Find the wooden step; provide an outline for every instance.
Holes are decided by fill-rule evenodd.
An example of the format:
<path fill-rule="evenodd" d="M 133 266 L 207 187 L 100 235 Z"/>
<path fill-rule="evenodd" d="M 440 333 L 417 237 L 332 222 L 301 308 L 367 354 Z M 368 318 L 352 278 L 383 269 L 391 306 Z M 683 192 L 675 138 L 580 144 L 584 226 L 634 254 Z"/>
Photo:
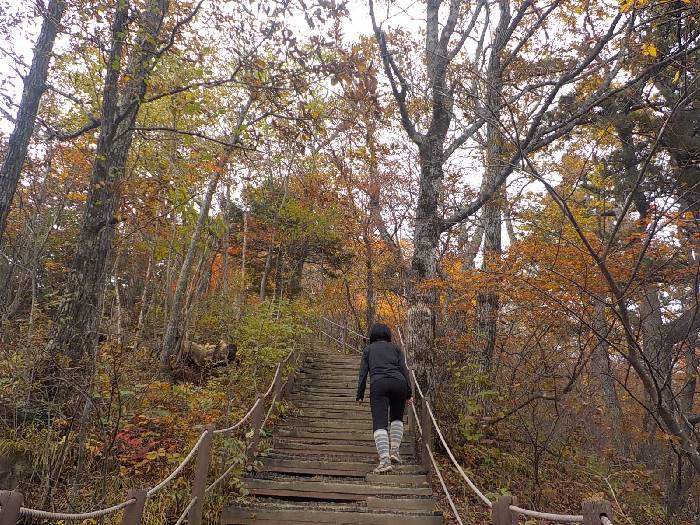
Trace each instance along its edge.
<path fill-rule="evenodd" d="M 375 456 L 377 452 L 374 444 L 369 444 L 339 443 L 332 440 L 286 438 L 273 437 L 273 448 L 276 450 L 304 450 L 318 452 L 333 452 L 359 454 L 365 454 Z M 413 454 L 415 451 L 415 444 L 403 442 L 399 450 L 400 454 Z"/>
<path fill-rule="evenodd" d="M 354 400 L 352 402 L 331 400 L 326 402 L 322 399 L 307 399 L 302 397 L 293 401 L 293 405 L 297 408 L 312 408 L 338 410 L 349 410 L 353 412 L 361 411 L 362 412 L 371 413 L 370 407 L 368 402 L 363 403 L 359 407 Z"/>
<path fill-rule="evenodd" d="M 340 365 L 330 364 L 326 365 L 312 364 L 304 365 L 303 369 L 305 374 L 316 375 L 328 378 L 334 378 L 346 376 L 354 376 L 356 379 L 359 375 L 360 368 L 359 363 L 356 365 Z"/>
<path fill-rule="evenodd" d="M 295 384 L 300 386 L 309 387 L 309 386 L 314 387 L 341 389 L 355 390 L 357 386 L 357 377 L 349 378 L 331 378 L 325 379 L 315 378 L 301 377 L 296 380 Z"/>
<path fill-rule="evenodd" d="M 354 402 L 356 399 L 356 389 L 337 389 L 308 386 L 301 386 L 295 385 L 294 394 L 302 396 L 310 395 L 315 396 L 333 398 L 331 399 L 342 398 L 340 399 L 350 398 L 350 402 Z"/>
<path fill-rule="evenodd" d="M 263 503 L 258 503 L 251 506 L 231 506 L 223 510 L 221 525 L 288 525 L 305 524 L 328 525 L 443 525 L 443 519 L 441 513 L 426 511 L 411 511 L 407 509 L 395 510 L 369 509 L 355 505 L 332 505 L 314 506 L 307 503 L 302 503 L 295 505 L 286 505 Z M 400 499 L 396 505 L 400 507 Z"/>
<path fill-rule="evenodd" d="M 349 409 L 328 408 L 309 406 L 300 406 L 293 417 L 308 420 L 315 420 L 319 421 L 328 420 L 363 421 L 371 421 L 371 412 L 367 409 L 363 409 L 359 407 L 355 410 Z M 404 421 L 408 420 L 406 412 L 404 415 Z"/>
<path fill-rule="evenodd" d="M 297 417 L 302 417 L 307 419 L 330 420 L 334 419 L 367 421 L 371 420 L 371 413 L 368 407 L 354 407 L 350 406 L 342 407 L 307 404 L 301 405 L 294 404 L 293 406 Z"/>
<path fill-rule="evenodd" d="M 372 472 L 368 473 L 366 477 L 366 481 L 371 484 L 394 485 L 428 486 L 428 479 L 426 474 L 422 474 L 400 473 L 396 472 L 398 465 L 393 465 L 394 469 L 388 473 L 377 474 Z"/>
<path fill-rule="evenodd" d="M 273 435 L 282 438 L 294 438 L 318 440 L 331 441 L 340 441 L 365 444 L 366 443 L 374 445 L 373 431 L 364 429 L 342 430 L 330 431 L 326 429 L 311 429 L 306 427 L 298 428 L 294 428 L 278 428 L 274 430 Z M 408 442 L 413 442 L 413 435 L 407 433 L 404 437 L 403 441 Z"/>
<path fill-rule="evenodd" d="M 351 392 L 355 393 L 357 385 L 357 381 L 344 381 L 333 384 L 329 382 L 320 383 L 312 380 L 308 381 L 304 380 L 302 381 L 297 381 L 295 385 L 297 389 L 314 390 L 324 390 L 342 392 Z"/>
<path fill-rule="evenodd" d="M 316 430 L 324 429 L 329 431 L 338 430 L 372 431 L 372 421 L 369 415 L 364 419 L 353 419 L 338 417 L 309 417 L 303 414 L 293 417 L 287 417 L 281 427 L 286 428 L 296 427 L 299 428 L 312 428 Z M 408 431 L 406 425 L 404 424 L 405 431 Z"/>
<path fill-rule="evenodd" d="M 324 383 L 340 382 L 342 384 L 347 383 L 354 384 L 356 387 L 359 377 L 359 370 L 351 372 L 345 371 L 343 373 L 323 372 L 314 371 L 300 373 L 295 377 L 299 381 L 318 381 Z"/>
<path fill-rule="evenodd" d="M 368 497 L 365 503 L 367 509 L 386 510 L 396 509 L 399 504 L 401 509 L 406 510 L 411 510 L 432 512 L 435 511 L 435 502 L 432 497 L 412 498 L 402 498 L 398 502 L 396 498 L 376 497 Z"/>
<path fill-rule="evenodd" d="M 294 478 L 283 477 L 278 479 L 245 478 L 243 482 L 246 488 L 252 495 L 281 498 L 304 498 L 317 501 L 363 501 L 372 496 L 431 496 L 432 489 L 428 484 L 418 485 L 408 485 L 381 483 L 368 483 L 362 480 L 350 480 L 338 481 L 332 478 L 314 478 L 306 479 L 302 477 Z"/>
<path fill-rule="evenodd" d="M 313 475 L 339 476 L 363 478 L 377 466 L 376 461 L 329 461 L 325 459 L 319 460 L 299 458 L 288 456 L 267 455 L 261 458 L 263 471 L 271 472 Z M 393 473 L 400 474 L 426 474 L 422 466 L 413 464 L 394 465 Z"/>

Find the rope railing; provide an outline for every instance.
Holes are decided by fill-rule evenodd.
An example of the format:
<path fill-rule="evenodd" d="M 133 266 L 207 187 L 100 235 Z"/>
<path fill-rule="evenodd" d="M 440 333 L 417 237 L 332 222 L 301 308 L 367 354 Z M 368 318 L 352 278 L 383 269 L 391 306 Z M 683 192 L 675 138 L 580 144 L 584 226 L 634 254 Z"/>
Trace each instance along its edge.
<path fill-rule="evenodd" d="M 611 518 L 613 514 L 611 504 L 606 501 L 584 501 L 583 506 L 583 514 L 577 515 L 544 512 L 523 508 L 517 505 L 517 499 L 511 496 L 503 496 L 494 502 L 489 499 L 466 474 L 456 458 L 444 437 L 429 403 L 421 387 L 414 370 L 409 366 L 407 354 L 404 350 L 407 367 L 410 371 L 413 385 L 421 398 L 423 421 L 422 426 L 414 405 L 412 403 L 413 418 L 422 440 L 422 453 L 428 457 L 423 460 L 425 467 L 433 466 L 449 504 L 457 520 L 461 524 L 461 519 L 458 515 L 451 496 L 430 448 L 431 437 L 426 427 L 432 427 L 436 432 L 444 450 L 455 468 L 472 491 L 484 505 L 490 509 L 494 525 L 511 525 L 514 521 L 514 515 L 521 515 L 539 520 L 551 521 L 559 523 L 584 523 L 584 525 L 614 525 Z M 401 346 L 404 347 L 402 334 L 400 328 L 398 332 Z"/>
<path fill-rule="evenodd" d="M 448 456 L 461 476 L 470 488 L 487 507 L 491 508 L 493 504 L 490 499 L 486 496 L 466 474 L 461 466 L 456 459 L 446 441 L 436 420 L 429 403 L 426 401 L 424 405 L 430 418 L 432 425 L 436 432 Z M 418 382 L 413 371 L 412 372 L 416 386 Z"/>
<path fill-rule="evenodd" d="M 232 432 L 238 428 L 249 419 L 261 401 L 260 398 L 257 398 L 253 405 L 246 414 L 233 425 L 225 428 L 214 430 L 213 433 L 217 435 L 220 434 L 227 434 Z"/>
<path fill-rule="evenodd" d="M 441 473 L 441 470 L 432 452 L 428 446 L 427 449 L 431 462 L 436 473 L 453 514 L 459 525 L 463 525 L 463 522 Z M 420 424 L 417 412 L 413 403 L 411 403 L 411 407 L 416 425 L 417 429 L 422 437 L 422 428 Z"/>
<path fill-rule="evenodd" d="M 197 452 L 202 443 L 207 436 L 208 430 L 203 431 L 198 440 L 187 455 L 173 471 L 157 485 L 147 491 L 148 498 L 152 497 L 165 487 L 177 477 L 191 460 Z"/>
<path fill-rule="evenodd" d="M 226 428 L 216 429 L 211 425 L 204 429 L 186 456 L 168 476 L 147 491 L 134 489 L 130 490 L 125 501 L 106 508 L 88 512 L 78 513 L 55 512 L 23 507 L 23 494 L 16 491 L 0 491 L 0 522 L 5 523 L 14 523 L 21 517 L 31 519 L 73 521 L 100 518 L 123 510 L 122 525 L 140 525 L 145 503 L 173 481 L 197 455 L 195 473 L 192 485 L 192 496 L 188 505 L 177 520 L 176 525 L 182 524 L 186 518 L 189 525 L 201 525 L 204 496 L 209 494 L 224 480 L 228 477 L 238 464 L 233 462 L 211 485 L 206 486 L 213 439 L 215 435 L 230 434 L 248 421 L 252 419 L 253 435 L 246 449 L 246 458 L 251 461 L 256 454 L 261 431 L 270 416 L 275 403 L 280 399 L 283 387 L 282 382 L 283 369 L 291 361 L 295 364 L 299 355 L 294 348 L 286 357 L 277 364 L 274 376 L 267 390 L 258 396 L 248 412 L 234 424 Z M 264 401 L 274 392 L 269 409 L 264 420 L 262 416 Z M 291 391 L 294 379 L 290 374 L 285 388 L 287 392 Z"/>
<path fill-rule="evenodd" d="M 22 507 L 19 510 L 19 514 L 24 517 L 31 518 L 40 519 L 76 521 L 81 520 L 94 519 L 118 512 L 135 503 L 136 499 L 131 499 L 110 507 L 89 512 L 81 513 L 67 513 L 46 511 L 37 509 Z"/>
<path fill-rule="evenodd" d="M 189 513 L 192 508 L 196 503 L 198 499 L 195 495 L 190 501 L 188 505 L 181 514 L 175 524 L 176 525 L 181 525 L 187 517 Z"/>
<path fill-rule="evenodd" d="M 330 340 L 334 341 L 340 345 L 342 350 L 344 351 L 348 349 L 356 353 L 362 353 L 362 346 L 367 343 L 367 338 L 363 335 L 347 326 L 347 323 L 341 324 L 325 317 L 321 317 L 319 322 L 331 325 L 326 330 L 321 326 L 318 327 L 319 332 Z M 333 328 L 338 328 L 341 334 L 335 335 L 331 333 Z M 348 341 L 349 337 L 354 337 L 356 344 L 350 344 Z"/>

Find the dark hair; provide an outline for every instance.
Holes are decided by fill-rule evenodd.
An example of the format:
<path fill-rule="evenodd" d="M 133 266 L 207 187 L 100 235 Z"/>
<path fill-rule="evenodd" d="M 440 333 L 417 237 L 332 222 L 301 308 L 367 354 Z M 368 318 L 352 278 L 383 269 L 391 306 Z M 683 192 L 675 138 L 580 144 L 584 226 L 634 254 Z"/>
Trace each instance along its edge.
<path fill-rule="evenodd" d="M 371 343 L 382 340 L 382 341 L 391 342 L 391 331 L 389 327 L 385 324 L 381 323 L 375 323 L 371 328 L 369 338 L 369 342 Z"/>

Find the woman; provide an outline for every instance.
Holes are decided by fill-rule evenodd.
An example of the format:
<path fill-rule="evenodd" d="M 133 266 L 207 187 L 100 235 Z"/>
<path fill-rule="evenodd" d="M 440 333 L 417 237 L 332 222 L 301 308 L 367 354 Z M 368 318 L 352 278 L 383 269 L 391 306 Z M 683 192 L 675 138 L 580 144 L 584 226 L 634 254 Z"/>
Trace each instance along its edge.
<path fill-rule="evenodd" d="M 400 348 L 391 342 L 391 332 L 387 324 L 375 323 L 370 330 L 370 344 L 364 349 L 359 378 L 356 398 L 358 405 L 363 402 L 368 371 L 371 378 L 370 404 L 372 415 L 374 437 L 380 461 L 374 472 L 380 473 L 392 470 L 392 462 L 400 463 L 399 450 L 403 433 L 403 418 L 406 401 L 412 397 L 408 372 L 404 356 Z"/>

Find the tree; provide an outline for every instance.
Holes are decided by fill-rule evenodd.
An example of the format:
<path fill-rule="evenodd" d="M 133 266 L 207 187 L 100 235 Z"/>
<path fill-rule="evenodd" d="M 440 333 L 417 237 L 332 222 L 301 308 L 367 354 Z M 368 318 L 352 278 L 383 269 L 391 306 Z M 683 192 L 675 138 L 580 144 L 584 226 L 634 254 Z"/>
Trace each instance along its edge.
<path fill-rule="evenodd" d="M 119 2 L 115 10 L 111 28 L 111 47 L 108 57 L 102 96 L 99 136 L 93 164 L 89 191 L 79 239 L 68 282 L 60 305 L 56 314 L 56 321 L 46 351 L 46 358 L 57 364 L 63 355 L 68 357 L 76 378 L 81 378 L 78 384 L 84 381 L 86 368 L 98 338 L 106 273 L 116 228 L 120 221 L 119 217 L 120 189 L 133 135 L 133 126 L 146 91 L 147 81 L 156 60 L 165 51 L 157 47 L 163 40 L 163 23 L 168 7 L 166 0 L 150 0 L 136 16 L 138 25 L 128 57 L 123 56 L 129 23 L 129 2 Z"/>
<path fill-rule="evenodd" d="M 30 69 L 24 80 L 24 87 L 15 122 L 15 127 L 9 139 L 8 148 L 0 170 L 0 246 L 1 246 L 8 214 L 26 158 L 28 146 L 32 135 L 42 95 L 46 88 L 46 80 L 54 43 L 65 8 L 65 2 L 61 0 L 50 0 L 45 12 L 40 33 L 37 39 L 34 55 Z"/>
<path fill-rule="evenodd" d="M 617 84 L 627 62 L 626 41 L 637 19 L 636 14 L 619 12 L 615 17 L 602 16 L 592 4 L 580 8 L 595 20 L 593 45 L 587 45 L 589 36 L 568 17 L 564 4 L 558 1 L 539 6 L 533 1 L 525 0 L 513 8 L 509 2 L 480 1 L 466 9 L 456 0 L 444 5 L 440 0 L 429 0 L 426 5 L 425 75 L 411 83 L 407 71 L 390 47 L 390 37 L 376 20 L 374 1 L 369 0 L 370 13 L 386 76 L 397 104 L 402 127 L 418 149 L 421 172 L 415 212 L 409 307 L 407 315 L 407 345 L 414 356 L 419 377 L 431 391 L 438 301 L 438 248 L 441 235 L 472 216 L 494 198 L 498 199 L 507 178 L 525 157 L 543 149 L 569 133 L 606 99 L 626 85 L 635 84 L 670 64 L 681 52 L 671 54 L 655 66 Z M 446 162 L 464 145 L 474 140 L 485 123 L 490 123 L 483 146 L 490 162 L 495 161 L 497 168 L 487 164 L 481 191 L 476 198 L 455 210 L 445 210 L 443 188 Z M 478 329 L 482 334 L 478 358 L 479 368 L 488 369 L 492 353 L 498 304 L 496 295 L 488 290 L 481 295 Z M 492 202 L 483 214 L 489 225 L 486 242 L 490 256 L 484 267 L 491 269 L 500 249 L 500 203 Z M 554 39 L 548 21 L 561 20 L 560 31 L 577 40 L 574 55 L 567 54 Z M 560 57 L 536 56 L 536 42 L 543 42 L 549 52 L 559 51 Z M 468 38 L 477 42 L 470 57 L 462 58 Z M 492 50 L 487 61 L 482 56 L 488 47 Z M 498 13 L 498 24 L 493 28 L 493 13 Z M 499 84 L 503 78 L 509 78 L 508 86 Z M 471 85 L 465 85 L 464 77 L 471 79 Z M 506 143 L 498 144 L 501 136 Z M 446 12 L 441 22 L 441 10 Z"/>

